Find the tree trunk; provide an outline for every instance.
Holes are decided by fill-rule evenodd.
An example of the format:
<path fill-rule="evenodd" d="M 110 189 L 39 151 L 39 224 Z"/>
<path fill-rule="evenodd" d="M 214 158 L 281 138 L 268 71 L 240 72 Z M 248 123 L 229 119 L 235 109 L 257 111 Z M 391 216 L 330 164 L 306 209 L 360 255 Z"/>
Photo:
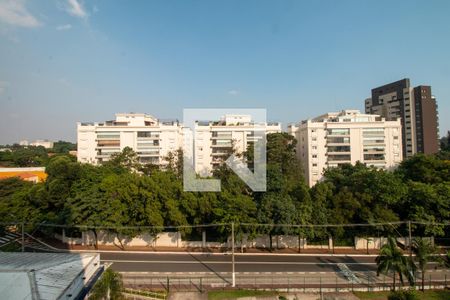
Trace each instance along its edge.
<path fill-rule="evenodd" d="M 94 240 L 95 238 L 94 245 L 95 249 L 98 250 L 98 237 L 97 232 L 94 228 L 93 232 L 94 234 Z"/>
<path fill-rule="evenodd" d="M 272 235 L 273 234 L 269 233 L 269 249 L 272 253 L 273 248 L 272 241 Z"/>
<path fill-rule="evenodd" d="M 120 234 L 118 233 L 116 233 L 116 236 L 119 242 L 121 250 L 125 250 L 125 248 L 120 237 Z"/>
<path fill-rule="evenodd" d="M 424 292 L 425 278 L 425 269 L 422 270 L 421 279 L 421 288 L 422 292 Z"/>
<path fill-rule="evenodd" d="M 396 289 L 396 273 L 394 270 L 393 275 L 393 291 L 397 290 Z"/>

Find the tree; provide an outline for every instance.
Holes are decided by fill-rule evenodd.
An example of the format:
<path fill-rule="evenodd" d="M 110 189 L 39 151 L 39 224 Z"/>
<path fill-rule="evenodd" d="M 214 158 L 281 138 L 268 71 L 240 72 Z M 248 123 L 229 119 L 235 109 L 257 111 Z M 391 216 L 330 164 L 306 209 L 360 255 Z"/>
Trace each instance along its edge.
<path fill-rule="evenodd" d="M 122 293 L 123 289 L 122 277 L 119 272 L 114 272 L 112 269 L 108 268 L 103 273 L 100 278 L 96 283 L 93 288 L 92 292 L 89 296 L 89 299 L 96 300 L 106 299 L 117 300 L 125 299 Z"/>
<path fill-rule="evenodd" d="M 276 226 L 283 224 L 297 224 L 297 218 L 296 209 L 291 197 L 285 194 L 278 194 L 271 192 L 268 193 L 265 193 L 258 209 L 257 219 L 260 223 L 267 224 L 272 224 L 275 226 L 271 226 L 266 230 L 269 235 L 269 247 L 271 251 L 273 249 L 272 242 L 272 235 L 288 234 L 292 232 L 292 228 L 281 226 Z"/>
<path fill-rule="evenodd" d="M 35 184 L 24 181 L 18 178 L 8 178 L 6 179 L 0 180 L 0 220 L 3 222 L 18 222 L 37 223 L 44 219 L 43 207 L 40 205 L 39 200 L 36 196 L 38 190 L 42 189 L 42 184 Z"/>
<path fill-rule="evenodd" d="M 450 151 L 450 131 L 448 131 L 447 134 L 447 136 L 442 137 L 440 140 L 440 145 L 441 151 Z"/>
<path fill-rule="evenodd" d="M 418 238 L 413 240 L 413 247 L 412 249 L 415 255 L 415 259 L 421 272 L 421 290 L 424 291 L 425 281 L 425 274 L 428 263 L 432 261 L 436 261 L 436 249 L 430 242 L 430 241 L 423 238 Z"/>
<path fill-rule="evenodd" d="M 443 265 L 448 268 L 450 268 L 450 250 L 448 251 L 447 251 L 444 257 L 443 261 Z"/>
<path fill-rule="evenodd" d="M 183 155 L 183 151 L 181 148 L 177 150 L 169 152 L 167 156 L 164 159 L 167 163 L 166 169 L 171 172 L 172 172 L 180 179 L 182 178 L 183 170 L 184 159 Z"/>
<path fill-rule="evenodd" d="M 7 167 L 32 167 L 45 166 L 48 160 L 48 156 L 47 152 L 45 148 L 41 146 L 36 147 L 34 146 L 22 147 L 21 145 L 16 147 L 11 147 L 9 151 L 0 152 L 0 165 Z"/>
<path fill-rule="evenodd" d="M 408 257 L 404 256 L 400 249 L 397 247 L 395 239 L 393 237 L 389 237 L 386 244 L 381 247 L 380 251 L 380 255 L 376 257 L 377 269 L 377 277 L 380 273 L 385 274 L 392 273 L 393 277 L 393 289 L 395 292 L 396 284 L 397 273 L 402 284 L 404 283 L 403 277 L 405 276 L 411 285 L 414 285 L 414 281 L 415 265 Z"/>
<path fill-rule="evenodd" d="M 435 184 L 450 181 L 450 164 L 448 161 L 440 159 L 434 155 L 426 155 L 419 153 L 410 158 L 403 161 L 395 172 L 405 181 L 411 180 L 412 181 L 419 182 L 427 184 Z"/>
<path fill-rule="evenodd" d="M 419 182 L 409 181 L 407 185 L 408 187 L 408 198 L 400 205 L 398 209 L 403 219 L 429 223 L 445 223 L 450 221 L 450 204 L 449 200 L 450 190 L 450 185 L 447 183 L 431 184 L 427 184 Z M 426 225 L 415 229 L 417 233 L 420 228 L 420 234 L 425 235 L 445 235 L 445 227 L 442 225 Z"/>
<path fill-rule="evenodd" d="M 60 140 L 56 142 L 54 142 L 52 150 L 52 152 L 57 153 L 69 153 L 69 151 L 77 150 L 77 145 L 73 143 Z"/>
<path fill-rule="evenodd" d="M 114 169 L 116 172 L 120 172 L 126 170 L 130 171 L 134 171 L 138 170 L 141 165 L 137 154 L 133 149 L 129 147 L 125 147 L 121 152 L 112 154 L 109 160 L 104 164 L 106 167 Z"/>

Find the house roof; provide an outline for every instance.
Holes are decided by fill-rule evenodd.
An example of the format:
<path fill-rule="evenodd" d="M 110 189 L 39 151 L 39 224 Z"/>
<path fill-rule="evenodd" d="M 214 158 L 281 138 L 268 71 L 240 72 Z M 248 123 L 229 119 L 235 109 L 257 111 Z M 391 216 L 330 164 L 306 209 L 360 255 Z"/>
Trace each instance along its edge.
<path fill-rule="evenodd" d="M 79 275 L 83 272 L 85 268 L 98 254 L 86 254 L 50 253 L 0 253 L 0 295 L 6 299 L 58 299 Z"/>

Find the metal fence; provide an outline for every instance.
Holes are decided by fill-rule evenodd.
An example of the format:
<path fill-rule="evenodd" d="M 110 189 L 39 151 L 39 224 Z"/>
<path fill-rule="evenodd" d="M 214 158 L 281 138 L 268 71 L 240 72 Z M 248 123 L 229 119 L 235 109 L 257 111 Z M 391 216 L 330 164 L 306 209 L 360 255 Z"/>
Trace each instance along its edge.
<path fill-rule="evenodd" d="M 262 290 L 274 290 L 290 292 L 331 292 L 354 291 L 388 291 L 392 289 L 392 277 L 381 275 L 377 277 L 375 273 L 369 272 L 359 272 L 357 275 L 361 282 L 350 281 L 341 273 L 297 275 L 278 274 L 266 275 L 248 274 L 244 275 L 236 274 L 236 288 Z M 151 277 L 145 276 L 124 276 L 123 279 L 126 287 L 138 290 L 148 290 L 157 291 L 174 292 L 193 291 L 202 292 L 210 290 L 216 290 L 229 289 L 231 286 L 231 277 L 230 274 L 225 278 L 206 276 L 194 276 L 190 277 L 180 276 L 157 276 Z M 426 273 L 425 289 L 441 289 L 449 287 L 450 272 L 442 272 L 438 273 Z M 396 289 L 410 287 L 407 283 L 403 284 L 396 282 Z M 420 274 L 416 279 L 416 286 L 418 289 L 421 285 Z"/>

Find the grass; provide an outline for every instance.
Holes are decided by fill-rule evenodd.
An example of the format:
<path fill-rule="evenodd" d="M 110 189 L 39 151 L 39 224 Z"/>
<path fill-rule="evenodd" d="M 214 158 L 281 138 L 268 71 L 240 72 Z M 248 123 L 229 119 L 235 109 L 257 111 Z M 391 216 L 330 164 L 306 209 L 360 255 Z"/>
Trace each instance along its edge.
<path fill-rule="evenodd" d="M 423 293 L 421 291 L 417 291 L 417 294 L 421 300 L 445 300 L 450 299 L 450 290 L 428 290 Z M 389 292 L 385 291 L 387 292 L 354 292 L 355 295 L 359 298 L 363 300 L 367 299 L 374 300 L 386 300 L 389 294 Z"/>
<path fill-rule="evenodd" d="M 264 291 L 244 290 L 232 290 L 228 291 L 209 291 L 208 294 L 208 299 L 211 300 L 235 299 L 241 297 L 262 296 L 274 296 L 278 295 L 278 293 L 273 291 Z"/>

